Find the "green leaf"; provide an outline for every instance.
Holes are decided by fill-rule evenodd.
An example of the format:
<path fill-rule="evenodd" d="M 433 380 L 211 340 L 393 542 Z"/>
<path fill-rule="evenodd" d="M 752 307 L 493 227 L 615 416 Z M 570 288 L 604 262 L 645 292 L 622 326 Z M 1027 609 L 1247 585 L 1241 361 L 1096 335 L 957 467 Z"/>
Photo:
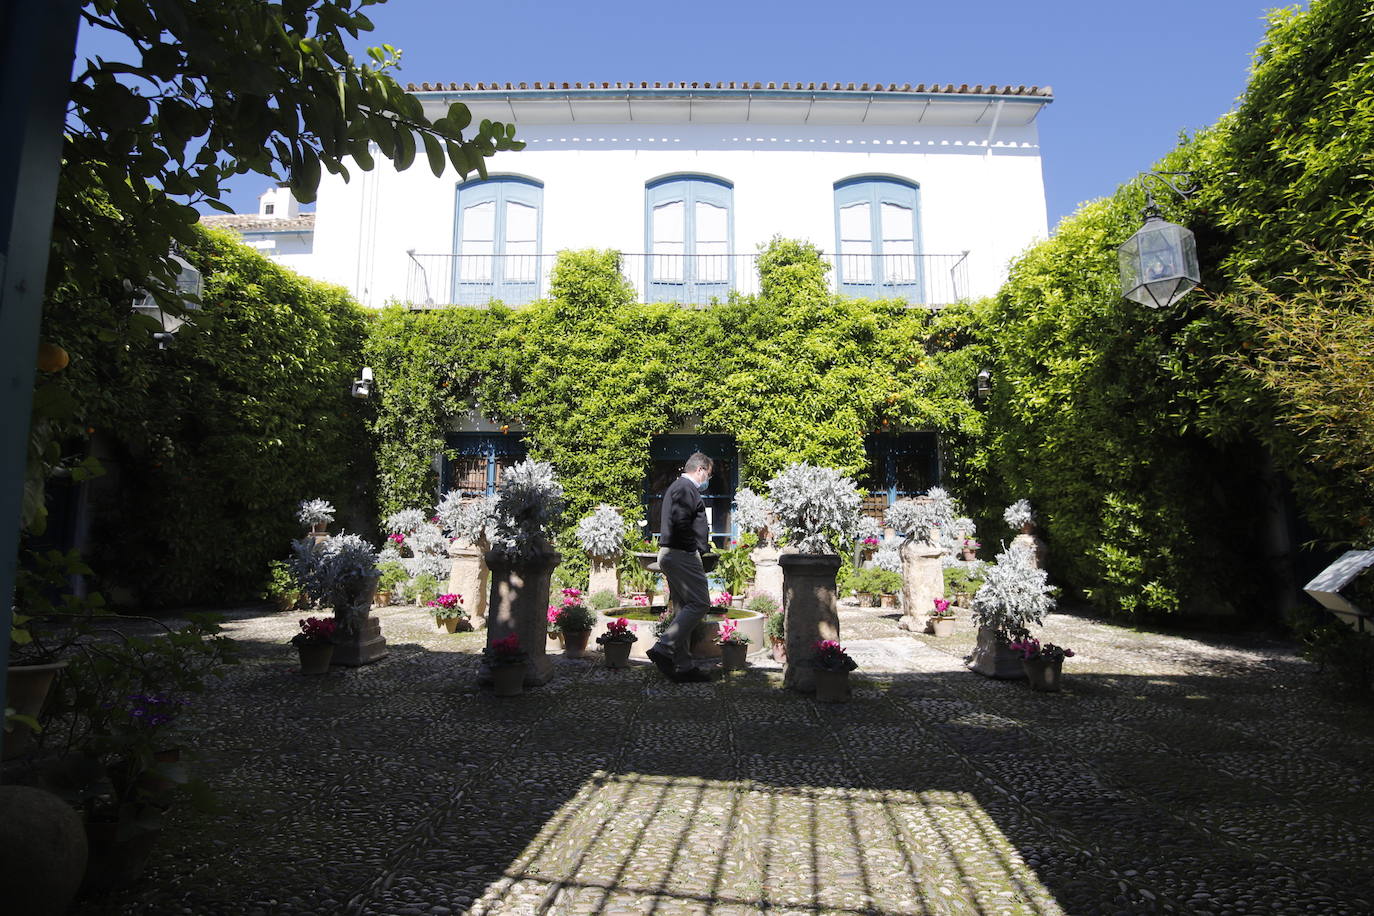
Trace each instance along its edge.
<path fill-rule="evenodd" d="M 446 164 L 445 150 L 440 140 L 429 132 L 422 132 L 421 136 L 425 147 L 431 170 L 436 178 L 442 177 Z"/>

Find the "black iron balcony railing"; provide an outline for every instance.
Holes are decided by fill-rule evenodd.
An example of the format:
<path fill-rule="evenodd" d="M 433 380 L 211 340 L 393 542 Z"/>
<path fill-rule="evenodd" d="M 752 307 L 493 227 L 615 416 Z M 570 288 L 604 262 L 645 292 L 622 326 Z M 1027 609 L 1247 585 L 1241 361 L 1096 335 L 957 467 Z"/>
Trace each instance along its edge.
<path fill-rule="evenodd" d="M 547 294 L 549 273 L 555 261 L 555 255 L 462 255 L 409 253 L 406 298 L 413 306 L 458 305 L 484 305 L 496 298 L 510 305 L 523 305 Z M 959 254 L 879 255 L 822 255 L 832 267 L 828 274 L 833 290 L 855 297 L 900 299 L 917 306 L 938 307 L 964 299 L 968 296 L 967 251 Z M 640 301 L 700 305 L 726 299 L 730 293 L 749 294 L 758 292 L 757 254 L 631 254 L 622 254 L 622 272 L 635 287 Z"/>

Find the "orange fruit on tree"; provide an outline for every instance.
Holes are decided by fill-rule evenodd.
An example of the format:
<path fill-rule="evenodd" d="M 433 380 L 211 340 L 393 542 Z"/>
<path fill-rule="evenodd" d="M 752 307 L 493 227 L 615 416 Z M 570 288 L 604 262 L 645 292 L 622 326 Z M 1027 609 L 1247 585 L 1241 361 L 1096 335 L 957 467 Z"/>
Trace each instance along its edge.
<path fill-rule="evenodd" d="M 51 373 L 64 369 L 69 363 L 69 354 L 61 347 L 48 342 L 40 342 L 37 353 L 37 367 L 43 371 Z"/>

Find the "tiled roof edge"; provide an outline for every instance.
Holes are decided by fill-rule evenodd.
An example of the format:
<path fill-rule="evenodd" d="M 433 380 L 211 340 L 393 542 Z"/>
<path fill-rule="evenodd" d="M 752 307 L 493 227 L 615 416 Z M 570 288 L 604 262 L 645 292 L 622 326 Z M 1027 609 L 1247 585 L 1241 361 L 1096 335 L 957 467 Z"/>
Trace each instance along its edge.
<path fill-rule="evenodd" d="M 437 82 L 408 83 L 406 89 L 412 92 L 485 92 L 506 93 L 528 91 L 556 92 L 565 91 L 590 91 L 623 92 L 637 90 L 648 90 L 748 92 L 753 91 L 875 93 L 942 95 L 986 95 L 1010 97 L 1026 97 L 1049 100 L 1053 98 L 1052 87 L 987 84 L 910 84 L 799 82 L 768 83 L 754 82 L 586 82 L 536 82 L 531 83 Z"/>

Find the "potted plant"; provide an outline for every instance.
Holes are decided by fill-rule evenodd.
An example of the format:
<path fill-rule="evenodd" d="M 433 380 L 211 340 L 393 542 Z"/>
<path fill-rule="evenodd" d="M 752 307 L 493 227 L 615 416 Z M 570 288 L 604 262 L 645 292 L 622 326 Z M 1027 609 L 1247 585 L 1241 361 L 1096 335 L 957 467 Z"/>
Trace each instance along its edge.
<path fill-rule="evenodd" d="M 602 504 L 594 511 L 580 520 L 576 529 L 577 538 L 588 556 L 590 565 L 588 591 L 593 592 L 610 591 L 614 596 L 620 589 L 618 562 L 624 550 L 626 534 L 626 523 L 619 510 L 610 505 Z"/>
<path fill-rule="evenodd" d="M 953 635 L 955 624 L 955 612 L 948 599 L 938 598 L 933 600 L 935 610 L 931 616 L 931 624 L 935 637 L 941 638 Z"/>
<path fill-rule="evenodd" d="M 750 641 L 749 637 L 740 632 L 738 626 L 734 621 L 727 618 L 721 624 L 719 635 L 717 641 L 721 649 L 722 668 L 727 671 L 734 670 L 743 670 L 747 665 L 747 654 Z"/>
<path fill-rule="evenodd" d="M 282 612 L 293 610 L 301 604 L 305 596 L 299 584 L 292 573 L 289 564 L 284 561 L 274 561 L 269 564 L 269 581 L 262 595 L 269 600 Z"/>
<path fill-rule="evenodd" d="M 766 633 L 770 641 L 771 654 L 775 661 L 781 664 L 785 664 L 787 659 L 785 632 L 785 615 L 782 608 L 769 613 L 765 626 Z"/>
<path fill-rule="evenodd" d="M 319 498 L 303 500 L 298 503 L 297 520 L 313 534 L 326 534 L 328 525 L 335 519 L 335 509 L 329 501 Z"/>
<path fill-rule="evenodd" d="M 1029 501 L 1025 499 L 1019 499 L 1006 508 L 1003 516 L 1004 520 L 1009 527 L 1024 534 L 1032 534 L 1034 530 L 1035 514 Z"/>
<path fill-rule="evenodd" d="M 726 589 L 725 593 L 734 596 L 743 595 L 755 575 L 755 566 L 751 555 L 752 547 L 733 539 L 729 548 L 718 552 L 719 560 L 715 572 L 724 582 Z"/>
<path fill-rule="evenodd" d="M 972 600 L 973 621 L 978 627 L 978 643 L 968 663 L 971 669 L 986 676 L 1013 679 L 1025 676 L 1019 655 L 1009 648 L 1012 642 L 1025 637 L 1031 624 L 1040 624 L 1045 614 L 1053 610 L 1055 604 L 1045 571 L 1036 567 L 1030 550 L 1013 546 L 998 556 L 987 569 L 984 581 Z"/>
<path fill-rule="evenodd" d="M 556 605 L 547 605 L 546 652 L 564 651 L 564 638 L 562 630 L 558 627 L 558 619 L 560 607 Z"/>
<path fill-rule="evenodd" d="M 492 677 L 495 695 L 499 697 L 508 697 L 522 695 L 528 655 L 520 646 L 518 635 L 513 633 L 503 638 L 495 640 L 483 650 L 484 658 Z"/>
<path fill-rule="evenodd" d="M 334 664 L 355 665 L 368 664 L 387 655 L 385 640 L 381 633 L 379 621 L 370 615 L 378 581 L 377 554 L 367 542 L 357 535 L 342 533 L 317 542 L 305 539 L 293 541 L 292 572 L 302 584 L 308 597 L 320 606 L 333 608 L 336 625 Z"/>
<path fill-rule="evenodd" d="M 975 562 L 966 566 L 958 564 L 944 568 L 943 573 L 946 593 L 953 595 L 954 604 L 960 607 L 970 607 L 973 594 L 983 582 L 982 564 Z"/>
<path fill-rule="evenodd" d="M 976 560 L 976 552 L 982 545 L 978 540 L 972 537 L 963 537 L 960 542 L 961 558 L 964 562 L 972 562 Z"/>
<path fill-rule="evenodd" d="M 814 644 L 811 662 L 815 675 L 816 699 L 820 702 L 832 703 L 847 702 L 850 693 L 849 680 L 849 673 L 857 668 L 857 665 L 836 640 L 820 640 Z"/>
<path fill-rule="evenodd" d="M 379 563 L 378 570 L 379 576 L 375 602 L 376 606 L 389 606 L 410 577 L 403 564 L 395 559 Z"/>
<path fill-rule="evenodd" d="M 300 632 L 294 635 L 290 641 L 298 650 L 302 675 L 323 675 L 329 672 L 330 664 L 334 651 L 334 641 L 336 633 L 336 623 L 334 619 L 310 617 L 299 621 Z"/>
<path fill-rule="evenodd" d="M 607 590 L 601 590 L 591 594 L 588 600 L 588 605 L 595 611 L 609 610 L 620 606 L 620 601 L 614 592 Z"/>
<path fill-rule="evenodd" d="M 1038 691 L 1049 692 L 1059 692 L 1061 685 L 1063 660 L 1074 655 L 1074 651 L 1049 643 L 1042 644 L 1037 640 L 1028 636 L 1010 643 L 1009 648 L 1020 654 L 1023 666 L 1031 688 Z"/>
<path fill-rule="evenodd" d="M 563 588 L 563 600 L 557 611 L 555 622 L 563 637 L 565 655 L 570 658 L 585 658 L 591 631 L 596 621 L 594 613 L 583 601 L 581 589 Z"/>
<path fill-rule="evenodd" d="M 473 629 L 469 616 L 463 604 L 461 595 L 450 593 L 445 593 L 437 596 L 428 603 L 429 607 L 438 627 L 448 633 L 467 632 Z"/>
<path fill-rule="evenodd" d="M 608 623 L 604 633 L 597 637 L 596 642 L 603 648 L 605 668 L 628 668 L 631 649 L 637 639 L 634 626 L 624 617 Z"/>

